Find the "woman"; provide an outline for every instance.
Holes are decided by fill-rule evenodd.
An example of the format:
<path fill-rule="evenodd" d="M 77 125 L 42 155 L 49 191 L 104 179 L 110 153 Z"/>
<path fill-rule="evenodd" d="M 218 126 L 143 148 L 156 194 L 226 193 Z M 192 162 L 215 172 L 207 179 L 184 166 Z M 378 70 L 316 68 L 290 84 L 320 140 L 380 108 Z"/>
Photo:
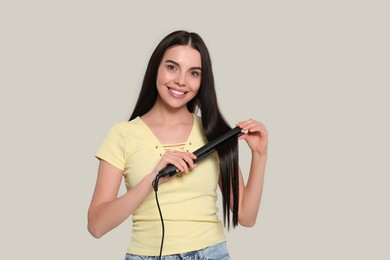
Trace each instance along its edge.
<path fill-rule="evenodd" d="M 238 138 L 246 141 L 252 152 L 252 159 L 248 181 L 245 185 L 238 163 L 237 137 L 217 147 L 217 152 L 195 164 L 196 157 L 192 152 L 212 140 L 231 129 L 220 113 L 217 103 L 210 57 L 206 46 L 199 35 L 183 31 L 175 31 L 164 38 L 158 45 L 150 58 L 139 97 L 134 110 L 128 122 L 120 122 L 111 128 L 96 156 L 100 160 L 96 186 L 88 214 L 88 230 L 94 237 L 98 238 L 117 226 L 132 215 L 133 225 L 131 242 L 127 250 L 126 259 L 155 259 L 150 257 L 159 255 L 161 240 L 161 223 L 154 196 L 152 184 L 158 172 L 169 164 L 176 166 L 182 172 L 176 176 L 162 178 L 159 183 L 158 195 L 165 224 L 165 233 L 162 259 L 181 259 L 185 256 L 190 256 L 194 259 L 230 259 L 225 240 L 223 226 L 217 216 L 216 196 L 216 186 L 220 187 L 223 197 L 224 224 L 229 228 L 231 224 L 235 225 L 251 226 L 255 224 L 261 198 L 264 174 L 267 155 L 267 131 L 262 124 L 254 120 L 246 120 L 236 124 L 246 132 Z M 118 197 L 118 192 L 123 175 L 128 191 L 123 195 Z M 201 116 L 196 115 L 200 111 Z"/>

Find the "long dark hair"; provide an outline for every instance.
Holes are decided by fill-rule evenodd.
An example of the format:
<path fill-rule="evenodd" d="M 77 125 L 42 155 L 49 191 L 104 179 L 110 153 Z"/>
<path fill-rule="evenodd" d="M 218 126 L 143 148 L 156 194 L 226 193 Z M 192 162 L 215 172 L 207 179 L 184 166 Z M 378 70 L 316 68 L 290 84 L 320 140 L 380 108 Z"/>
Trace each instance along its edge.
<path fill-rule="evenodd" d="M 207 48 L 201 37 L 197 33 L 182 31 L 175 31 L 166 36 L 158 45 L 151 56 L 147 68 L 139 96 L 132 114 L 129 120 L 145 114 L 152 108 L 156 101 L 158 94 L 156 84 L 158 68 L 165 52 L 169 47 L 180 45 L 188 45 L 200 52 L 201 58 L 202 71 L 201 84 L 198 93 L 191 101 L 187 103 L 187 107 L 190 112 L 194 113 L 199 109 L 201 113 L 202 123 L 206 137 L 210 141 L 231 129 L 231 128 L 220 112 L 218 105 L 210 56 Z M 230 226 L 231 219 L 230 216 L 231 192 L 233 195 L 233 228 L 238 224 L 239 189 L 238 166 L 238 142 L 236 138 L 232 138 L 232 140 L 224 143 L 216 148 L 220 162 L 220 174 L 222 183 L 221 187 L 223 200 L 223 206 L 224 224 Z"/>

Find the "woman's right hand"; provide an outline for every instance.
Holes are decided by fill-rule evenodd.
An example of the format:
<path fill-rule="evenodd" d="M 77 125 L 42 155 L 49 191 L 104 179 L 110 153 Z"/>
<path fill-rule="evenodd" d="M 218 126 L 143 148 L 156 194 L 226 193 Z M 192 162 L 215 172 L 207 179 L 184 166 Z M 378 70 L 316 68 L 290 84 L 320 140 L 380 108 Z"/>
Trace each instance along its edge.
<path fill-rule="evenodd" d="M 167 151 L 162 157 L 153 172 L 154 178 L 158 173 L 158 172 L 170 164 L 174 165 L 180 172 L 187 174 L 197 165 L 193 162 L 197 158 L 193 153 L 176 151 Z M 165 177 L 161 179 L 160 178 L 160 183 L 168 181 L 171 177 Z"/>

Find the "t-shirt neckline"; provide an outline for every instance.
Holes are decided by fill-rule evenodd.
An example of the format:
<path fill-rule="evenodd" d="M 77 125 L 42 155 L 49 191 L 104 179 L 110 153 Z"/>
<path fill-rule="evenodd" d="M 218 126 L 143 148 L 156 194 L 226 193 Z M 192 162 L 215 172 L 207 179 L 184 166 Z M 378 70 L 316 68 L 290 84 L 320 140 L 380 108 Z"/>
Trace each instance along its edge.
<path fill-rule="evenodd" d="M 172 143 L 162 143 L 159 139 L 154 133 L 148 125 L 138 116 L 137 115 L 137 120 L 139 120 L 143 126 L 147 131 L 152 138 L 161 146 L 163 147 L 168 146 L 177 146 L 184 145 L 190 142 L 191 138 L 196 127 L 197 121 L 195 114 L 191 114 L 193 115 L 193 124 L 190 132 L 187 138 L 184 142 Z"/>

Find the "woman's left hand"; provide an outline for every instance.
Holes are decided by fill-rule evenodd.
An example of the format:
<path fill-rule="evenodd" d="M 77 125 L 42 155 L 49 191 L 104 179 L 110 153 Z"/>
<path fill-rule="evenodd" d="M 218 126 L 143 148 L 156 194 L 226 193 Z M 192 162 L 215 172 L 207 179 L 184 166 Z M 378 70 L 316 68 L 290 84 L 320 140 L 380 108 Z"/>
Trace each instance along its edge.
<path fill-rule="evenodd" d="M 257 153 L 261 155 L 267 155 L 268 138 L 268 134 L 266 129 L 264 125 L 263 124 L 252 119 L 251 119 L 237 123 L 237 126 L 243 129 L 246 133 L 240 136 L 238 140 L 245 139 L 252 152 Z"/>

